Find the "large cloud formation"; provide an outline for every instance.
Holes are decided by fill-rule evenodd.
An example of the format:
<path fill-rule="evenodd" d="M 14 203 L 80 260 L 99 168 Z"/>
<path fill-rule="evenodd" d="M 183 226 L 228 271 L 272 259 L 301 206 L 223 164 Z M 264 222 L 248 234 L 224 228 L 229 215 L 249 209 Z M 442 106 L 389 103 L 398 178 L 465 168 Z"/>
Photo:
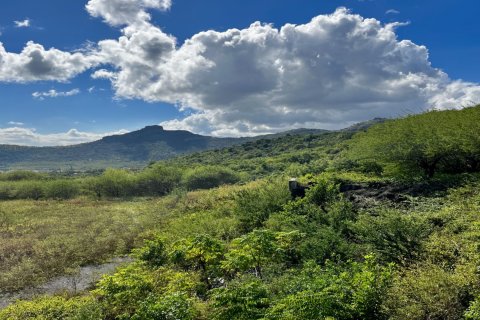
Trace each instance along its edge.
<path fill-rule="evenodd" d="M 112 26 L 122 27 L 122 36 L 118 39 L 104 40 L 88 52 L 66 53 L 53 49 L 47 50 L 30 42 L 20 55 L 24 59 L 9 76 L 3 70 L 12 64 L 2 63 L 6 57 L 22 59 L 0 48 L 0 81 L 66 80 L 87 69 L 102 65 L 102 69 L 94 70 L 92 77 L 109 79 L 119 98 L 137 98 L 152 102 L 168 102 L 190 111 L 186 118 L 168 121 L 162 124 L 168 128 L 181 128 L 200 133 L 224 136 L 248 135 L 278 131 L 296 127 L 337 128 L 377 116 L 396 116 L 410 110 L 457 108 L 480 101 L 480 88 L 477 84 L 451 80 L 444 72 L 431 66 L 427 48 L 406 40 L 399 40 L 395 32 L 399 23 L 383 24 L 375 19 L 366 19 L 341 7 L 331 14 L 314 17 L 310 22 L 299 25 L 287 24 L 279 28 L 257 22 L 242 30 L 232 29 L 222 32 L 210 30 L 198 33 L 179 46 L 174 36 L 165 33 L 151 22 L 148 9 L 168 10 L 172 4 L 169 0 L 90 0 L 85 8 L 93 17 L 99 17 Z M 61 56 L 60 60 L 47 58 L 47 54 Z"/>
<path fill-rule="evenodd" d="M 84 53 L 78 52 L 72 53 L 66 52 L 53 48 L 47 50 L 41 45 L 30 41 L 20 53 L 8 53 L 0 41 L 0 82 L 17 82 L 21 83 L 44 80 L 48 80 L 64 82 L 85 71 L 95 66 L 100 62 L 98 57 L 93 53 Z"/>

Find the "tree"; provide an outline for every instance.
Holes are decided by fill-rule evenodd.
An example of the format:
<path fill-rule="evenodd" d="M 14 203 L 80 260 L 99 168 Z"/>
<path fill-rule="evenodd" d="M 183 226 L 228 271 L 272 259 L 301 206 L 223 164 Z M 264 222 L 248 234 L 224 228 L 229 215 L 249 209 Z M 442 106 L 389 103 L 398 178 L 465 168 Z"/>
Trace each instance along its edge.
<path fill-rule="evenodd" d="M 387 164 L 393 164 L 403 169 L 422 172 L 426 177 L 431 178 L 437 171 L 470 171 L 479 169 L 480 157 L 480 139 L 477 134 L 480 129 L 480 106 L 459 110 L 433 111 L 396 120 L 389 121 L 373 126 L 366 132 L 357 134 L 352 140 L 347 154 L 347 158 L 363 161 L 370 160 L 377 161 Z"/>

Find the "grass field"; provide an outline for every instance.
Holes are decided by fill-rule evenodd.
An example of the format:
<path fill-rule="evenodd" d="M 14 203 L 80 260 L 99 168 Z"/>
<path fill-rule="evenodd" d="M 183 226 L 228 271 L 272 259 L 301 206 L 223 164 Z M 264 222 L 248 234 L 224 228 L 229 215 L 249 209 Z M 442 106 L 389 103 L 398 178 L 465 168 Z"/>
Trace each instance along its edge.
<path fill-rule="evenodd" d="M 0 201 L 0 293 L 12 292 L 30 286 L 39 284 L 53 277 L 75 271 L 78 266 L 103 263 L 111 257 L 127 254 L 134 248 L 142 245 L 144 240 L 150 237 L 152 233 L 164 230 L 167 225 L 170 233 L 175 235 L 172 239 L 185 236 L 193 232 L 209 232 L 218 235 L 229 232 L 221 228 L 232 228 L 231 223 L 223 223 L 232 219 L 220 212 L 226 211 L 235 191 L 245 186 L 226 186 L 218 189 L 185 193 L 181 191 L 165 197 L 151 198 L 137 198 L 129 200 L 106 200 L 100 201 L 87 198 L 81 198 L 63 201 L 47 200 L 38 201 L 28 200 Z M 252 182 L 251 187 L 259 184 Z"/>
<path fill-rule="evenodd" d="M 162 200 L 148 199 L 133 201 L 97 201 L 86 199 L 76 199 L 67 201 L 42 201 L 24 200 L 0 202 L 0 291 L 5 292 L 17 290 L 23 287 L 40 283 L 54 276 L 63 274 L 82 265 L 100 263 L 111 257 L 128 253 L 138 242 L 142 233 L 156 227 L 162 223 L 162 217 L 165 213 L 163 209 Z"/>

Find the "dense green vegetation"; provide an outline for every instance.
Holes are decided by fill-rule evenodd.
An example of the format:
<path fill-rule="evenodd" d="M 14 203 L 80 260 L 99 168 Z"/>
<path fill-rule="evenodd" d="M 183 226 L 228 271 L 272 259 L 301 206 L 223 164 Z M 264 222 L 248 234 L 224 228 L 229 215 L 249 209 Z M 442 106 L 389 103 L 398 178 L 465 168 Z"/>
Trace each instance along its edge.
<path fill-rule="evenodd" d="M 42 190 L 39 199 L 57 198 L 60 191 L 69 192 L 73 200 L 13 200 L 0 202 L 1 234 L 9 236 L 5 250 L 1 249 L 11 271 L 3 273 L 26 278 L 25 283 L 35 283 L 37 277 L 49 277 L 36 265 L 42 259 L 55 265 L 55 255 L 40 255 L 36 263 L 36 254 L 56 245 L 52 239 L 42 242 L 46 234 L 56 233 L 33 225 L 46 223 L 55 216 L 72 217 L 72 225 L 81 225 L 82 217 L 94 205 L 104 215 L 89 220 L 89 229 L 102 231 L 97 238 L 87 239 L 79 232 L 60 250 L 70 255 L 59 263 L 58 273 L 64 272 L 70 264 L 77 266 L 133 249 L 135 261 L 104 277 L 92 291 L 77 295 L 42 297 L 30 302 L 19 302 L 0 311 L 0 319 L 294 319 L 480 319 L 480 249 L 480 175 L 478 171 L 480 106 L 459 111 L 433 112 L 384 122 L 359 133 L 349 131 L 294 135 L 254 141 L 238 146 L 190 155 L 152 165 L 139 172 L 109 169 L 99 175 L 70 178 L 22 172 L 0 174 L 1 185 L 16 190 Z M 287 184 L 290 175 L 301 176 L 300 182 L 313 182 L 303 198 L 292 199 Z M 29 245 L 8 248 L 8 243 L 29 232 L 39 248 L 28 253 Z M 27 268 L 14 269 L 28 261 L 33 272 Z M 57 223 L 68 234 L 66 224 Z"/>

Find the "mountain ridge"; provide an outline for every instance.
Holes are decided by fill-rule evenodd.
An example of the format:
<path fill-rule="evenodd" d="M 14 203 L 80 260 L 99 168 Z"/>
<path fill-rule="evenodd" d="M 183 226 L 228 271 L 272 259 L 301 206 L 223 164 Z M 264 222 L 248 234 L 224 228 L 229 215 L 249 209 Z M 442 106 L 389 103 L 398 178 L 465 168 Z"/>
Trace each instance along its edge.
<path fill-rule="evenodd" d="M 166 130 L 160 125 L 150 125 L 138 130 L 123 134 L 107 136 L 95 141 L 65 146 L 49 146 L 43 147 L 0 144 L 0 170 L 23 169 L 46 171 L 74 169 L 79 171 L 109 167 L 121 167 L 140 168 L 153 161 L 169 159 L 179 155 L 208 150 L 219 149 L 262 139 L 274 139 L 288 135 L 319 134 L 330 132 L 329 130 L 300 128 L 278 133 L 249 137 L 216 137 L 200 135 L 184 130 Z"/>

